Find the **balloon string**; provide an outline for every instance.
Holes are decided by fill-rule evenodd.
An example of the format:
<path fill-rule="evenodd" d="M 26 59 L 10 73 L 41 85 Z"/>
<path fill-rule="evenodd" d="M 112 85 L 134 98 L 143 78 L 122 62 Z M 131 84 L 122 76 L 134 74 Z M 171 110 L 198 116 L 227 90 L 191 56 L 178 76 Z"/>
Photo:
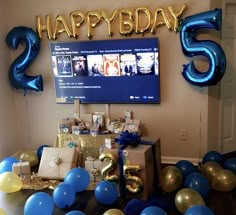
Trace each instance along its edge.
<path fill-rule="evenodd" d="M 31 143 L 31 135 L 29 134 L 31 134 L 29 121 L 31 120 L 29 119 L 30 117 L 29 107 L 26 95 L 25 97 L 25 102 L 26 110 L 26 114 L 27 120 L 26 121 L 27 125 L 25 126 L 27 126 L 28 136 L 28 143 L 29 147 Z"/>
<path fill-rule="evenodd" d="M 200 105 L 200 109 L 199 120 L 200 124 L 199 129 L 199 140 L 200 138 L 199 143 L 200 143 L 199 146 L 199 151 L 198 153 L 199 163 L 201 159 L 202 141 L 202 104 L 203 98 L 202 98 L 203 96 L 202 91 L 203 93 L 203 88 L 200 88 L 200 98 L 201 96 L 200 102 L 201 100 Z"/>

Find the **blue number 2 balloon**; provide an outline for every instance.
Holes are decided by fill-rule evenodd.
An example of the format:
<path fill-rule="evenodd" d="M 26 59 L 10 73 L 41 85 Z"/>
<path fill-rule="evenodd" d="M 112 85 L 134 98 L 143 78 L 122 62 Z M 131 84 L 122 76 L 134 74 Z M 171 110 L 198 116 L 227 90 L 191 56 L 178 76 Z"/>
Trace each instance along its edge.
<path fill-rule="evenodd" d="M 189 57 L 200 56 L 204 56 L 208 59 L 209 63 L 209 67 L 207 71 L 203 72 L 198 71 L 195 66 L 193 61 L 186 65 L 183 65 L 183 69 L 182 74 L 185 79 L 191 84 L 198 86 L 209 86 L 217 84 L 220 81 L 224 74 L 226 69 L 226 60 L 224 52 L 218 43 L 208 40 L 197 40 L 196 38 L 197 30 L 202 29 L 213 29 L 220 30 L 221 26 L 222 16 L 222 9 L 216 9 L 214 10 L 205 12 L 193 15 L 185 18 L 182 22 L 180 26 L 180 39 L 182 50 L 185 55 Z"/>
<path fill-rule="evenodd" d="M 11 48 L 17 49 L 20 42 L 21 43 L 25 43 L 25 49 L 22 54 L 17 57 L 12 64 L 9 70 L 9 79 L 12 86 L 17 89 L 23 89 L 26 95 L 27 90 L 43 91 L 43 80 L 41 75 L 35 76 L 29 76 L 25 74 L 26 70 L 37 56 L 40 50 L 40 40 L 37 34 L 30 28 L 22 26 L 18 26 L 20 27 L 15 27 L 7 34 L 6 41 L 7 45 Z"/>

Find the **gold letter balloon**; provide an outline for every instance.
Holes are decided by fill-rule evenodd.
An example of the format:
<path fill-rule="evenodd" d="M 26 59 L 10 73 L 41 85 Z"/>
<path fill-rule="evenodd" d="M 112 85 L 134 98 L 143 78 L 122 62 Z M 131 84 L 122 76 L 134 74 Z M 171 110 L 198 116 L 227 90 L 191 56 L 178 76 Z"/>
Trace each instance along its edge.
<path fill-rule="evenodd" d="M 0 215 L 6 215 L 5 211 L 1 208 L 0 209 Z"/>

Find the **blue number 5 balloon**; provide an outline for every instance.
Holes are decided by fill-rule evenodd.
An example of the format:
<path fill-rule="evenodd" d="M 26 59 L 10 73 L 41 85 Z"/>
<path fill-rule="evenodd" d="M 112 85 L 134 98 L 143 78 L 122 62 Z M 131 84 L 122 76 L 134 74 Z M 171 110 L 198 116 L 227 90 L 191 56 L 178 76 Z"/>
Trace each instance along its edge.
<path fill-rule="evenodd" d="M 29 76 L 25 74 L 26 70 L 37 56 L 40 50 L 40 40 L 37 34 L 30 28 L 22 26 L 18 26 L 20 27 L 15 27 L 7 34 L 6 41 L 7 45 L 11 48 L 17 49 L 20 42 L 21 43 L 25 43 L 25 49 L 22 54 L 17 57 L 11 65 L 9 71 L 9 79 L 12 86 L 17 89 L 23 89 L 26 94 L 27 90 L 43 91 L 43 80 L 41 75 L 35 76 Z"/>
<path fill-rule="evenodd" d="M 204 56 L 208 59 L 209 63 L 209 67 L 207 71 L 203 72 L 198 71 L 195 66 L 193 61 L 186 65 L 183 65 L 183 70 L 182 74 L 185 79 L 191 84 L 198 86 L 208 86 L 218 84 L 216 83 L 220 81 L 224 74 L 226 69 L 226 60 L 224 52 L 220 45 L 213 41 L 209 40 L 197 40 L 196 38 L 197 30 L 204 29 L 214 29 L 219 30 L 221 29 L 222 13 L 222 9 L 217 9 L 205 12 L 193 15 L 185 18 L 182 22 L 180 28 L 180 39 L 182 50 L 185 55 L 189 57 L 200 56 Z"/>

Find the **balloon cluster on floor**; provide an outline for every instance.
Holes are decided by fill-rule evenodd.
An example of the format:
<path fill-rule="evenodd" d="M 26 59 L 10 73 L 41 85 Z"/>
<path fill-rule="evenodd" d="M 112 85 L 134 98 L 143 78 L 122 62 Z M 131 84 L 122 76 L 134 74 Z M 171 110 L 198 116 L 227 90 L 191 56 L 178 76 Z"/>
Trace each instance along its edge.
<path fill-rule="evenodd" d="M 176 164 L 164 166 L 160 172 L 160 182 L 158 190 L 158 194 L 147 201 L 143 201 L 138 199 L 133 199 L 128 202 L 123 211 L 115 208 L 107 210 L 103 215 L 147 215 L 151 214 L 162 215 L 167 215 L 169 209 L 173 206 L 182 214 L 187 215 L 214 215 L 213 211 L 207 207 L 207 200 L 211 189 L 222 192 L 226 192 L 231 191 L 236 188 L 236 158 L 232 158 L 224 159 L 223 155 L 215 151 L 209 151 L 204 156 L 198 166 L 193 165 L 189 160 L 179 160 Z M 83 168 L 78 167 L 70 170 L 65 177 L 63 182 L 56 186 L 51 195 L 44 192 L 37 192 L 31 195 L 27 200 L 24 207 L 24 215 L 39 214 L 49 215 L 53 214 L 55 205 L 61 209 L 70 209 L 75 202 L 77 194 L 84 191 L 88 186 L 90 182 L 90 177 L 88 172 Z M 7 193 L 12 193 L 21 190 L 23 186 L 21 179 L 16 173 L 12 172 L 12 167 L 13 163 L 17 163 L 21 161 L 14 157 L 6 157 L 0 163 L 0 191 Z M 94 190 L 94 196 L 97 202 L 105 206 L 113 207 L 118 199 L 118 192 L 115 184 L 108 181 L 101 181 L 96 186 Z M 35 155 L 30 150 L 22 150 L 15 154 L 20 158 L 24 157 L 26 159 L 36 161 Z M 84 211 L 72 210 L 65 215 L 85 215 Z M 40 159 L 40 152 L 43 147 L 49 147 L 44 145 L 38 149 L 36 156 L 39 161 Z M 169 199 L 165 198 L 169 194 L 174 194 L 173 203 Z M 0 208 L 0 215 L 5 215 L 4 210 Z M 32 161 L 32 165 L 36 164 Z"/>

